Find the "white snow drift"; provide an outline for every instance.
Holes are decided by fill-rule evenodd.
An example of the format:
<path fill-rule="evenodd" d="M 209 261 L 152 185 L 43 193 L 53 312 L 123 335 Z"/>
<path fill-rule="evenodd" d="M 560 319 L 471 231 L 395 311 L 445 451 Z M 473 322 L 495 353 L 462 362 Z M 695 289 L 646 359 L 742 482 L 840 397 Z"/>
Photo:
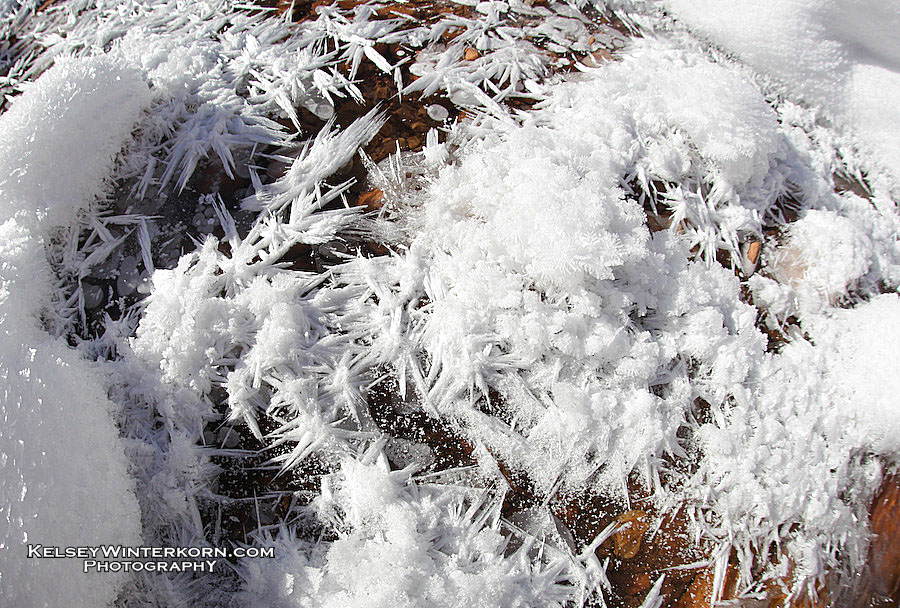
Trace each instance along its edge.
<path fill-rule="evenodd" d="M 900 4 L 873 0 L 762 0 L 751 2 L 739 0 L 665 0 L 675 15 L 725 49 L 736 54 L 752 66 L 782 81 L 791 93 L 824 110 L 834 119 L 854 132 L 896 176 L 900 176 L 900 112 L 896 101 L 900 96 L 900 45 L 897 41 L 897 33 L 900 29 Z"/>
<path fill-rule="evenodd" d="M 27 543 L 66 547 L 103 544 L 139 544 L 141 539 L 139 510 L 115 420 L 116 406 L 107 399 L 102 374 L 59 338 L 50 337 L 41 326 L 41 312 L 50 304 L 54 280 L 44 252 L 56 229 L 70 225 L 78 214 L 102 195 L 116 157 L 149 101 L 149 89 L 135 70 L 125 69 L 103 57 L 61 62 L 30 86 L 0 119 L 0 271 L 0 441 L 3 474 L 0 483 L 0 591 L 4 604 L 22 606 L 103 606 L 112 603 L 122 583 L 122 574 L 91 578 L 82 574 L 79 560 L 26 559 Z"/>

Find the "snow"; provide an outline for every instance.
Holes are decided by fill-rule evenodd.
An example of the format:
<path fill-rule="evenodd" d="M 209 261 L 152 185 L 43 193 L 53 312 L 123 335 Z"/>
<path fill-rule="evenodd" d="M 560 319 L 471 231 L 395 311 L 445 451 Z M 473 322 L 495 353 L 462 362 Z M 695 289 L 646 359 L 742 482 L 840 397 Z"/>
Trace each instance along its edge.
<path fill-rule="evenodd" d="M 459 419 L 470 434 L 510 465 L 527 470 L 545 492 L 560 480 L 576 485 L 589 481 L 613 489 L 636 467 L 653 483 L 658 459 L 679 449 L 676 434 L 692 404 L 686 368 L 678 360 L 691 358 L 704 366 L 717 386 L 740 381 L 753 353 L 764 348 L 749 309 L 737 302 L 737 282 L 723 269 L 688 260 L 686 242 L 668 231 L 650 235 L 640 206 L 623 192 L 622 181 L 639 170 L 675 180 L 694 170 L 706 171 L 735 190 L 763 180 L 780 142 L 775 117 L 751 87 L 715 65 L 650 42 L 623 60 L 574 83 L 560 85 L 534 120 L 474 144 L 461 161 L 440 171 L 418 209 L 410 210 L 411 244 L 401 258 L 353 262 L 341 275 L 352 281 L 377 285 L 378 303 L 368 327 L 385 327 L 370 339 L 380 360 L 421 381 L 422 406 Z M 712 77 L 728 84 L 707 95 L 706 126 L 697 119 L 692 106 L 676 106 L 664 100 L 681 98 Z M 477 400 L 487 398 L 487 386 L 496 388 L 510 424 L 484 418 Z M 429 365 L 419 368 L 420 357 L 406 345 L 421 343 Z M 409 307 L 423 295 L 430 303 L 419 311 Z M 662 397 L 650 391 L 657 384 L 672 386 Z"/>
<path fill-rule="evenodd" d="M 750 3 L 737 0 L 666 0 L 665 4 L 679 18 L 728 51 L 734 53 L 753 67 L 782 81 L 793 94 L 823 109 L 836 121 L 853 132 L 867 148 L 898 176 L 900 171 L 900 113 L 893 102 L 900 94 L 900 47 L 895 38 L 900 25 L 900 7 L 896 3 L 871 0 L 766 0 Z"/>
<path fill-rule="evenodd" d="M 865 558 L 865 541 L 854 532 L 855 522 L 865 518 L 865 504 L 846 497 L 865 497 L 872 482 L 880 479 L 881 467 L 869 454 L 896 454 L 900 441 L 895 363 L 900 302 L 895 293 L 881 295 L 850 309 L 832 309 L 826 314 L 810 316 L 803 326 L 812 341 L 795 340 L 776 356 L 767 356 L 756 369 L 755 390 L 726 410 L 724 425 L 708 424 L 699 430 L 705 457 L 701 464 L 704 481 L 698 488 L 710 498 L 719 493 L 712 508 L 732 525 L 765 531 L 755 538 L 763 550 L 778 542 L 777 521 L 797 521 L 806 530 L 802 538 L 793 540 L 807 553 L 797 563 L 812 573 L 831 557 L 821 547 L 836 541 L 844 545 L 844 559 L 857 566 Z"/>
<path fill-rule="evenodd" d="M 831 398 L 837 409 L 848 409 L 865 436 L 865 441 L 876 453 L 895 454 L 900 450 L 900 429 L 897 424 L 900 413 L 898 398 L 898 376 L 896 372 L 896 349 L 900 320 L 900 301 L 896 293 L 880 295 L 852 309 L 835 311 L 831 317 L 821 318 L 810 324 L 811 337 L 819 349 L 828 352 L 828 374 L 836 389 Z"/>
<path fill-rule="evenodd" d="M 121 68 L 111 59 L 100 57 L 90 61 L 61 60 L 58 69 L 50 71 L 40 80 L 26 86 L 25 93 L 4 115 L 4 136 L 0 144 L 0 162 L 6 170 L 0 180 L 3 198 L 0 208 L 0 220 L 5 221 L 22 210 L 42 224 L 46 232 L 55 227 L 64 227 L 73 223 L 77 215 L 103 193 L 104 181 L 112 170 L 114 158 L 128 140 L 131 130 L 150 101 L 147 86 L 133 68 Z M 97 117 L 103 117 L 107 131 L 89 128 Z M 91 150 L 90 156 L 85 157 L 85 149 Z"/>
<path fill-rule="evenodd" d="M 53 605 L 110 606 L 124 582 L 121 573 L 94 580 L 84 576 L 78 561 L 26 559 L 26 543 L 65 547 L 101 544 L 139 544 L 141 538 L 140 513 L 116 423 L 117 407 L 107 398 L 103 373 L 60 339 L 52 337 L 41 327 L 40 313 L 50 304 L 54 280 L 45 252 L 54 230 L 66 226 L 103 194 L 116 154 L 129 139 L 131 131 L 149 102 L 149 90 L 137 73 L 100 56 L 92 59 L 62 61 L 33 83 L 0 119 L 0 222 L 0 405 L 3 421 L 0 438 L 4 474 L 0 490 L 4 526 L 0 537 L 0 595 L 11 605 L 46 606 Z"/>
<path fill-rule="evenodd" d="M 323 491 L 317 506 L 321 518 L 333 521 L 338 529 L 346 530 L 324 553 L 311 560 L 288 542 L 289 529 L 264 544 L 277 547 L 278 560 L 246 560 L 247 598 L 249 606 L 336 608 L 364 604 L 379 608 L 428 606 L 458 608 L 474 605 L 496 608 L 523 608 L 536 605 L 562 606 L 569 594 L 562 571 L 568 558 L 558 553 L 553 564 L 536 568 L 527 557 L 530 546 L 511 547 L 509 535 L 499 521 L 499 502 L 484 491 L 410 483 L 408 471 L 390 471 L 386 459 L 371 451 L 360 459 L 346 461 L 337 475 L 323 481 Z"/>
<path fill-rule="evenodd" d="M 791 286 L 796 294 L 797 308 L 804 312 L 818 312 L 830 305 L 839 304 L 838 299 L 856 286 L 859 280 L 868 272 L 873 261 L 873 246 L 870 238 L 858 224 L 836 213 L 825 210 L 811 210 L 791 226 L 789 238 L 773 263 L 773 273 L 782 284 Z"/>

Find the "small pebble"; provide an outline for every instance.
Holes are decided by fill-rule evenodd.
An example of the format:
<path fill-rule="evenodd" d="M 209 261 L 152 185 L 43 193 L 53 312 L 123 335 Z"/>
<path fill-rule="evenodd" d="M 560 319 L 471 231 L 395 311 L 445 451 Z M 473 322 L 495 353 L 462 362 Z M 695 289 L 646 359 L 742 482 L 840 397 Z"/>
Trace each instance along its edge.
<path fill-rule="evenodd" d="M 470 47 L 465 50 L 464 55 L 464 59 L 467 61 L 474 61 L 480 57 L 480 53 L 475 49 Z"/>
<path fill-rule="evenodd" d="M 235 164 L 233 170 L 234 175 L 239 178 L 244 179 L 250 179 L 250 174 L 249 159 L 245 160 L 241 160 L 235 159 Z"/>
<path fill-rule="evenodd" d="M 148 275 L 143 275 L 138 284 L 136 289 L 139 294 L 143 295 L 147 295 L 151 292 L 152 288 L 152 283 Z"/>
<path fill-rule="evenodd" d="M 757 262 L 761 246 L 760 241 L 754 241 L 749 244 L 747 251 L 747 256 L 750 262 L 755 264 Z"/>
<path fill-rule="evenodd" d="M 472 94 L 466 91 L 459 90 L 453 92 L 450 96 L 450 100 L 454 105 L 459 106 L 472 105 L 476 103 L 476 100 Z"/>
<path fill-rule="evenodd" d="M 426 110 L 429 117 L 430 118 L 435 121 L 441 122 L 445 120 L 449 117 L 449 112 L 443 105 L 439 104 L 432 104 L 427 106 Z"/>
<path fill-rule="evenodd" d="M 285 163 L 278 161 L 273 161 L 269 163 L 266 171 L 266 175 L 273 180 L 276 180 L 282 177 L 285 173 L 288 167 Z"/>
<path fill-rule="evenodd" d="M 344 261 L 350 249 L 343 243 L 339 241 L 330 241 L 323 244 L 318 247 L 318 253 L 326 261 L 335 263 Z"/>
<path fill-rule="evenodd" d="M 140 280 L 140 274 L 137 269 L 137 260 L 132 257 L 125 257 L 121 264 L 116 282 L 116 291 L 119 296 L 127 296 L 132 294 L 137 287 Z"/>
<path fill-rule="evenodd" d="M 269 506 L 260 505 L 258 509 L 258 523 L 264 526 L 273 524 L 277 519 L 276 515 Z"/>
<path fill-rule="evenodd" d="M 122 256 L 120 250 L 115 250 L 102 262 L 93 267 L 91 272 L 91 276 L 102 279 L 109 279 L 114 277 L 119 267 Z"/>
<path fill-rule="evenodd" d="M 134 292 L 136 285 L 123 276 L 117 277 L 116 286 L 116 291 L 119 296 L 126 296 L 130 295 Z"/>
<path fill-rule="evenodd" d="M 218 443 L 227 449 L 232 449 L 237 447 L 240 440 L 239 434 L 232 427 L 224 427 L 219 431 L 218 438 Z"/>
<path fill-rule="evenodd" d="M 119 266 L 119 276 L 124 275 L 137 275 L 138 258 L 132 256 L 128 256 L 123 258 Z"/>
<path fill-rule="evenodd" d="M 591 67 L 599 67 L 612 59 L 612 55 L 608 50 L 601 48 L 587 55 L 583 60 L 584 65 Z"/>
<path fill-rule="evenodd" d="M 742 273 L 746 276 L 752 275 L 756 270 L 758 266 L 761 250 L 762 243 L 758 240 L 752 239 L 741 244 L 740 249 L 740 265 Z"/>
<path fill-rule="evenodd" d="M 162 257 L 172 262 L 176 261 L 180 258 L 181 254 L 180 247 L 175 247 L 169 246 L 161 253 Z"/>
<path fill-rule="evenodd" d="M 335 111 L 333 106 L 327 103 L 319 103 L 315 108 L 313 112 L 319 119 L 324 120 L 328 120 L 334 115 Z"/>

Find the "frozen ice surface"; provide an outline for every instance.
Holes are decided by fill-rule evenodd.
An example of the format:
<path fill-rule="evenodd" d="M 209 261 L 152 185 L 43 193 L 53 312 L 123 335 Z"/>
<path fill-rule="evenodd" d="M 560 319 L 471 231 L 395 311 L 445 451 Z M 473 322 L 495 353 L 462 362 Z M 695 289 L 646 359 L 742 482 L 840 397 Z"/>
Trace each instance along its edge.
<path fill-rule="evenodd" d="M 149 102 L 149 89 L 137 73 L 103 57 L 82 60 L 63 60 L 32 84 L 0 119 L 0 302 L 0 452 L 3 464 L 0 479 L 0 591 L 4 604 L 22 606 L 106 606 L 112 603 L 125 578 L 120 573 L 93 578 L 83 575 L 80 560 L 26 559 L 26 543 L 65 547 L 104 544 L 140 544 L 140 515 L 116 422 L 116 408 L 107 398 L 105 377 L 60 338 L 52 338 L 41 326 L 40 313 L 50 304 L 54 279 L 44 253 L 53 229 L 67 226 L 102 193 L 116 157 Z"/>

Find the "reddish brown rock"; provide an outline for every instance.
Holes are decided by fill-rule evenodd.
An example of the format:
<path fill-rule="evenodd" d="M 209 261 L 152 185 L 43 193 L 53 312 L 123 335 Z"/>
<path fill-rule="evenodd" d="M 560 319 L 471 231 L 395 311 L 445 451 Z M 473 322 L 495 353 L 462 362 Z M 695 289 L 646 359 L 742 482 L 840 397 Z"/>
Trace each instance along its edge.
<path fill-rule="evenodd" d="M 376 210 L 381 208 L 384 203 L 384 197 L 383 192 L 379 189 L 375 189 L 362 193 L 359 197 L 356 204 L 359 206 L 365 207 L 370 210 Z"/>
<path fill-rule="evenodd" d="M 624 513 L 616 518 L 616 522 L 620 526 L 620 530 L 613 535 L 614 547 L 614 554 L 621 559 L 633 559 L 640 549 L 643 536 L 650 526 L 650 517 L 646 512 L 638 510 L 632 510 Z"/>

